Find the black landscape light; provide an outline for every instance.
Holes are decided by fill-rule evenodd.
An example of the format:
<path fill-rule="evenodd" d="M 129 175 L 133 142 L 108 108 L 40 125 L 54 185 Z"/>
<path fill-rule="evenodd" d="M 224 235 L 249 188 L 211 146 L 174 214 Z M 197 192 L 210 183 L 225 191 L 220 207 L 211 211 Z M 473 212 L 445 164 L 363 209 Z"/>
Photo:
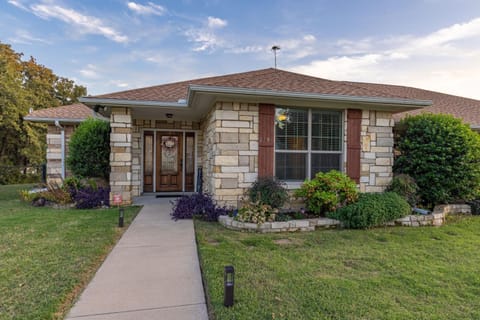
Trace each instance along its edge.
<path fill-rule="evenodd" d="M 224 296 L 224 306 L 229 307 L 233 306 L 234 302 L 234 267 L 232 266 L 225 266 L 224 269 L 224 291 L 225 289 Z"/>
<path fill-rule="evenodd" d="M 122 197 L 120 194 L 116 194 L 114 195 L 113 196 L 113 204 L 118 206 L 119 210 L 119 216 L 118 227 L 122 228 L 123 226 L 124 228 L 124 208 L 119 206 L 122 204 Z"/>
<path fill-rule="evenodd" d="M 124 228 L 124 208 L 122 207 L 120 208 L 119 209 L 119 218 L 118 227 L 122 228 L 123 226 Z"/>

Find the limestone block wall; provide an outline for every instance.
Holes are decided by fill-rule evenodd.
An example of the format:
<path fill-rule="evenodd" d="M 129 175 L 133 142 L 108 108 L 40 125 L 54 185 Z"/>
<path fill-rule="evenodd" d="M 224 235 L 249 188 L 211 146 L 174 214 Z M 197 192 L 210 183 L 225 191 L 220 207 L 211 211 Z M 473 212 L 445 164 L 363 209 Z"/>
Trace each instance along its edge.
<path fill-rule="evenodd" d="M 220 205 L 237 206 L 248 187 L 256 180 L 258 173 L 258 104 L 234 102 L 217 102 L 202 123 L 203 141 L 204 146 L 203 153 L 203 162 L 204 174 L 203 181 L 204 191 L 213 195 Z"/>
<path fill-rule="evenodd" d="M 112 195 L 117 194 L 122 196 L 123 204 L 131 204 L 132 200 L 132 122 L 131 111 L 129 108 L 119 107 L 114 107 L 111 112 L 110 123 L 111 127 L 110 142 L 111 151 L 110 156 L 110 164 L 111 168 L 110 177 L 110 186 L 111 188 L 110 201 L 114 200 Z"/>
<path fill-rule="evenodd" d="M 164 129 L 165 130 L 181 130 L 196 131 L 197 155 L 196 163 L 198 167 L 202 164 L 203 144 L 202 132 L 200 130 L 200 123 L 191 121 L 157 120 L 134 119 L 134 123 L 132 133 L 132 196 L 139 196 L 143 191 L 142 181 L 143 170 L 142 172 L 143 162 L 142 164 L 143 156 L 143 139 L 142 135 L 144 130 Z"/>
<path fill-rule="evenodd" d="M 362 113 L 362 124 L 361 137 L 362 141 L 361 160 L 360 192 L 382 192 L 391 182 L 393 175 L 392 171 L 393 161 L 393 149 L 394 141 L 393 130 L 394 121 L 392 118 L 392 113 L 370 110 L 364 110 Z"/>
<path fill-rule="evenodd" d="M 61 151 L 62 143 L 61 141 L 62 137 L 61 133 L 61 129 L 57 127 L 53 124 L 49 124 L 47 130 L 47 134 L 46 138 L 47 142 L 47 149 L 46 153 L 47 165 L 47 183 L 56 183 L 61 184 L 62 182 L 61 171 L 62 173 L 62 164 Z M 65 162 L 68 154 L 68 149 L 70 138 L 74 131 L 77 125 L 73 124 L 61 124 L 64 129 L 65 139 Z M 68 168 L 65 163 L 66 177 L 70 176 L 71 172 Z"/>

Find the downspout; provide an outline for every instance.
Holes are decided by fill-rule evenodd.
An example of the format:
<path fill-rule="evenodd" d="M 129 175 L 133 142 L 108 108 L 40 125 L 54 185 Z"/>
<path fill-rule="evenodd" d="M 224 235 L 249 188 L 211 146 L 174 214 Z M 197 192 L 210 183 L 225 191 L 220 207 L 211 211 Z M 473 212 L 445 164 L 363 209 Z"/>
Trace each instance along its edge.
<path fill-rule="evenodd" d="M 57 120 L 55 120 L 55 126 L 59 128 L 61 131 L 61 174 L 62 180 L 65 179 L 65 132 L 64 127 L 61 126 L 59 121 Z"/>

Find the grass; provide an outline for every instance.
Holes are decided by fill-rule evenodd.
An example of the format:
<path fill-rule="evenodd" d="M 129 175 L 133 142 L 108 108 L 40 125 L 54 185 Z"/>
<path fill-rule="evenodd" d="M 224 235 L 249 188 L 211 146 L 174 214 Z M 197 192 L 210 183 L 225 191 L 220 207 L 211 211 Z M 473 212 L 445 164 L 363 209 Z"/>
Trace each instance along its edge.
<path fill-rule="evenodd" d="M 437 319 L 480 319 L 480 253 L 480 217 L 470 217 L 455 220 L 440 228 L 429 227 L 417 228 L 396 227 L 367 230 L 335 230 L 306 233 L 271 234 L 267 235 L 236 232 L 225 229 L 218 224 L 195 221 L 196 234 L 211 319 Z M 232 264 L 235 268 L 235 305 L 230 308 L 223 307 L 223 266 Z"/>
<path fill-rule="evenodd" d="M 118 218 L 118 209 L 79 210 L 71 209 L 54 209 L 46 207 L 36 208 L 18 200 L 18 190 L 31 187 L 27 185 L 16 185 L 12 186 L 0 186 L 0 319 L 62 319 L 78 295 L 91 278 L 105 257 L 125 230 L 117 228 Z M 139 207 L 130 207 L 125 209 L 125 222 L 127 226 L 139 211 Z"/>

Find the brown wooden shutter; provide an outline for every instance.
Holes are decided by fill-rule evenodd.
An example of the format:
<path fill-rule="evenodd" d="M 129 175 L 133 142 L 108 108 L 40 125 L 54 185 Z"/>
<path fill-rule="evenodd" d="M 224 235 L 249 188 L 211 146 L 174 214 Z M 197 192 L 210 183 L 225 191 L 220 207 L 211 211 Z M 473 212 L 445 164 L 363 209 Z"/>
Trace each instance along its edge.
<path fill-rule="evenodd" d="M 360 180 L 360 167 L 361 145 L 361 128 L 362 110 L 356 109 L 347 109 L 347 160 L 346 167 L 347 175 L 351 178 L 358 184 Z"/>
<path fill-rule="evenodd" d="M 270 177 L 274 176 L 274 126 L 275 106 L 270 104 L 259 104 L 259 141 L 258 164 L 258 177 Z"/>

